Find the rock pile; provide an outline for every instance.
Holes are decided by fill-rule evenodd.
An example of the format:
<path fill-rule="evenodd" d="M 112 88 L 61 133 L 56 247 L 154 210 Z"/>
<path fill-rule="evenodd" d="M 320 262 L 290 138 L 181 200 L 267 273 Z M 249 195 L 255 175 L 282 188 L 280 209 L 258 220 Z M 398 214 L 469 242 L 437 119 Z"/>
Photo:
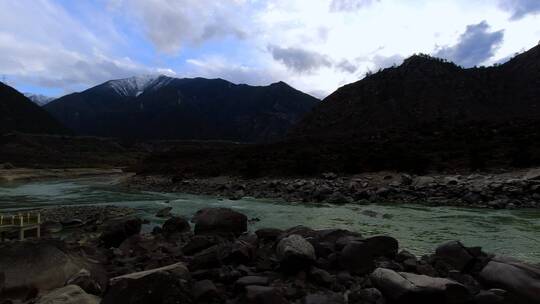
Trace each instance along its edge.
<path fill-rule="evenodd" d="M 397 239 L 387 236 L 365 237 L 357 233 L 338 229 L 315 230 L 300 226 L 284 230 L 267 228 L 247 233 L 247 217 L 230 209 L 203 209 L 195 214 L 193 230 L 186 219 L 173 218 L 151 234 L 129 233 L 111 243 L 102 242 L 109 230 L 100 228 L 102 236 L 82 246 L 75 243 L 67 244 L 57 241 L 43 241 L 33 244 L 41 254 L 32 254 L 19 248 L 25 243 L 4 245 L 0 252 L 13 252 L 7 260 L 5 254 L 0 255 L 0 277 L 5 282 L 1 285 L 0 300 L 9 298 L 13 291 L 35 289 L 23 295 L 26 300 L 34 299 L 35 303 L 98 303 L 96 296 L 102 299 L 100 303 L 130 304 L 217 303 L 279 303 L 328 304 L 454 303 L 486 304 L 491 303 L 540 303 L 540 267 L 511 259 L 490 255 L 475 247 L 467 247 L 456 241 L 443 244 L 436 249 L 434 254 L 419 258 L 404 250 L 400 250 Z M 29 264 L 46 262 L 45 266 L 33 269 L 32 276 L 35 282 L 16 279 L 16 274 Z M 132 219 L 126 219 L 123 224 L 116 223 L 113 227 L 131 227 Z M 59 275 L 52 270 L 56 262 L 58 269 L 70 270 Z M 104 283 L 99 269 L 103 270 L 109 280 Z M 20 253 L 26 258 L 13 258 Z"/>

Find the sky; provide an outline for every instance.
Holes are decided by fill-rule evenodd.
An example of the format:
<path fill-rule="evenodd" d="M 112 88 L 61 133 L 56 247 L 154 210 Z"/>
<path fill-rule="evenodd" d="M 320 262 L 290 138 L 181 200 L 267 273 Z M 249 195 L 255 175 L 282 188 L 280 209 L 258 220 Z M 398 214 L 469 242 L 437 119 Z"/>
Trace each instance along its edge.
<path fill-rule="evenodd" d="M 540 39 L 540 0 L 76 0 L 0 0 L 0 80 L 24 92 L 57 97 L 94 86 L 109 80 L 149 74 L 188 77 L 223 78 L 232 82 L 254 85 L 267 85 L 281 80 L 304 92 L 323 98 L 341 86 L 362 79 L 368 71 L 374 71 L 391 66 L 416 53 L 423 53 L 451 60 L 464 67 L 488 65 L 505 62 L 515 54 L 535 47 Z"/>

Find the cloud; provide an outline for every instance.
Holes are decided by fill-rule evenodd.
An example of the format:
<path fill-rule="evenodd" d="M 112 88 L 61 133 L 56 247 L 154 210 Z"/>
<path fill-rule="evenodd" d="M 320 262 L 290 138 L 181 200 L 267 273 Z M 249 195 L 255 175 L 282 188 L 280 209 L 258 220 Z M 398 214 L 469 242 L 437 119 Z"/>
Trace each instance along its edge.
<path fill-rule="evenodd" d="M 374 66 L 374 70 L 377 71 L 380 69 L 384 69 L 390 67 L 394 65 L 399 65 L 403 62 L 404 58 L 404 57 L 398 54 L 396 54 L 391 56 L 387 56 L 375 55 L 372 59 L 372 61 Z"/>
<path fill-rule="evenodd" d="M 461 35 L 457 44 L 453 46 L 442 47 L 433 54 L 434 56 L 444 58 L 464 67 L 472 67 L 483 63 L 494 56 L 495 52 L 502 43 L 504 38 L 504 30 L 492 32 L 489 31 L 490 27 L 486 21 L 483 21 L 478 24 L 468 25 L 465 32 Z"/>
<path fill-rule="evenodd" d="M 540 13 L 540 0 L 499 0 L 499 6 L 503 9 L 510 12 L 512 14 L 511 19 L 516 20 L 520 19 L 530 14 L 536 14 Z"/>
<path fill-rule="evenodd" d="M 61 7 L 52 2 L 44 0 L 36 1 L 21 0 L 19 1 L 0 1 L 0 19 L 5 20 L 0 29 L 0 48 L 2 52 L 0 59 L 0 72 L 16 84 L 22 84 L 48 88 L 60 89 L 65 92 L 71 92 L 112 79 L 132 76 L 136 74 L 165 72 L 165 69 L 151 68 L 138 63 L 126 56 L 120 57 L 108 54 L 108 44 L 122 46 L 122 41 L 116 41 L 114 33 L 101 31 L 101 37 L 81 24 L 77 19 L 72 17 Z M 92 11 L 93 17 L 98 18 L 99 13 Z"/>
<path fill-rule="evenodd" d="M 230 36 L 243 40 L 248 34 L 245 29 L 249 28 L 243 10 L 245 6 L 243 1 L 227 0 L 220 1 L 208 0 L 185 0 L 181 1 L 161 0 L 116 0 L 110 5 L 113 9 L 133 15 L 146 36 L 158 50 L 173 55 L 177 53 L 186 45 L 197 45 L 212 39 Z"/>
<path fill-rule="evenodd" d="M 348 60 L 344 59 L 339 62 L 340 63 L 335 64 L 335 68 L 344 72 L 351 73 L 353 73 L 357 71 L 358 68 L 359 67 Z"/>
<path fill-rule="evenodd" d="M 380 0 L 332 0 L 331 4 L 330 5 L 330 11 L 333 12 L 340 12 L 355 11 L 366 7 L 371 5 L 376 2 L 380 2 Z"/>
<path fill-rule="evenodd" d="M 232 62 L 226 58 L 219 56 L 208 56 L 210 57 L 195 59 L 188 59 L 189 71 L 185 72 L 185 76 L 190 77 L 220 78 L 239 84 L 264 85 L 279 81 L 284 80 L 286 75 L 276 70 L 270 68 L 254 67 L 238 63 Z"/>
<path fill-rule="evenodd" d="M 274 60 L 279 61 L 292 71 L 299 74 L 311 73 L 323 67 L 331 67 L 333 64 L 329 57 L 316 52 L 298 48 L 283 48 L 273 45 L 269 45 L 268 49 L 271 53 Z"/>

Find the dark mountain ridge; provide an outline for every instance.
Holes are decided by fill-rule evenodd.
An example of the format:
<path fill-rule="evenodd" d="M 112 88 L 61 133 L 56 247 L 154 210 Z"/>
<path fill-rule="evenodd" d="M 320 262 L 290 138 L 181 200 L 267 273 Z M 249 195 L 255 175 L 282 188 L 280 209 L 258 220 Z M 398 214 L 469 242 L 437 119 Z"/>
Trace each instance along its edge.
<path fill-rule="evenodd" d="M 22 94 L 13 88 L 0 82 L 0 134 L 15 132 L 42 134 L 65 134 L 69 131 L 44 110 L 32 102 Z"/>
<path fill-rule="evenodd" d="M 283 137 L 290 127 L 318 103 L 317 99 L 294 89 L 286 84 L 281 82 L 266 86 L 237 85 L 221 79 L 206 79 L 202 78 L 182 79 L 161 76 L 147 79 L 133 78 L 109 81 L 85 91 L 68 95 L 58 99 L 45 106 L 46 110 L 80 135 L 86 135 L 146 139 L 177 139 L 228 140 L 248 142 L 272 141 Z"/>
<path fill-rule="evenodd" d="M 398 67 L 389 68 L 339 89 L 324 100 L 291 132 L 293 137 L 304 136 L 338 138 L 365 137 L 394 132 L 402 132 L 433 131 L 481 123 L 499 124 L 514 120 L 540 120 L 540 45 L 499 66 L 464 69 L 452 63 L 424 55 L 416 55 L 409 58 Z"/>

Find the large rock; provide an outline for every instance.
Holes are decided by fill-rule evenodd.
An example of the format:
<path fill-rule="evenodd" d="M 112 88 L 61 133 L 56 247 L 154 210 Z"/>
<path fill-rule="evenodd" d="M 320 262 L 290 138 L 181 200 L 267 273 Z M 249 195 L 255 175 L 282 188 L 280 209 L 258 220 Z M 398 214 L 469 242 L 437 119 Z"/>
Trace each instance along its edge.
<path fill-rule="evenodd" d="M 170 218 L 163 224 L 162 229 L 162 233 L 167 237 L 172 235 L 176 233 L 182 233 L 189 232 L 191 229 L 189 222 L 184 218 L 180 217 L 174 217 Z"/>
<path fill-rule="evenodd" d="M 67 281 L 83 269 L 87 269 L 98 283 L 102 286 L 106 286 L 107 280 L 103 270 L 99 265 L 89 262 L 78 255 L 67 250 L 62 242 L 58 241 L 40 241 L 36 242 L 20 242 L 0 245 L 0 272 L 3 283 L 3 287 L 0 291 L 1 295 L 8 298 L 24 298 L 30 294 L 37 292 L 44 293 L 64 286 Z"/>
<path fill-rule="evenodd" d="M 367 274 L 373 271 L 375 266 L 374 260 L 379 257 L 387 257 L 392 258 L 397 255 L 398 247 L 398 242 L 394 238 L 386 236 L 378 236 L 363 240 L 354 240 L 347 243 L 341 251 L 338 257 L 338 261 L 341 267 L 350 271 L 353 273 L 361 275 Z"/>
<path fill-rule="evenodd" d="M 370 276 L 372 282 L 383 294 L 387 298 L 396 303 L 467 303 L 471 297 L 466 287 L 452 280 L 408 273 L 399 273 L 389 269 L 377 268 Z"/>
<path fill-rule="evenodd" d="M 227 208 L 207 208 L 198 211 L 194 217 L 195 225 L 195 234 L 230 234 L 239 235 L 247 231 L 247 218 L 245 215 Z"/>
<path fill-rule="evenodd" d="M 139 234 L 141 230 L 142 221 L 138 218 L 129 218 L 127 219 L 117 220 L 111 222 L 106 225 L 100 237 L 100 241 L 101 241 L 104 247 L 108 248 L 113 247 L 117 247 L 125 240 L 132 235 Z"/>
<path fill-rule="evenodd" d="M 482 270 L 479 277 L 482 282 L 490 287 L 500 288 L 508 291 L 511 299 L 511 303 L 540 303 L 540 268 L 530 265 L 521 262 L 513 259 L 501 257 L 496 257 L 487 264 Z"/>
<path fill-rule="evenodd" d="M 312 244 L 302 237 L 303 236 L 293 234 L 280 240 L 276 248 L 276 253 L 279 260 L 282 265 L 286 269 L 291 269 L 291 270 L 305 267 L 313 263 L 316 259 L 315 250 Z"/>
<path fill-rule="evenodd" d="M 474 259 L 463 244 L 458 241 L 451 241 L 441 245 L 437 247 L 435 254 L 439 258 L 446 262 L 457 270 L 462 271 L 469 266 Z"/>
<path fill-rule="evenodd" d="M 165 267 L 137 273 L 130 274 L 111 279 L 111 284 L 103 298 L 101 304 L 146 304 L 150 303 L 157 304 L 167 304 L 190 303 L 192 302 L 188 286 L 187 279 L 189 273 L 185 267 L 180 263 Z"/>
<path fill-rule="evenodd" d="M 67 285 L 67 286 L 57 289 L 39 298 L 34 304 L 98 304 L 102 301 L 100 298 L 94 295 L 87 294 L 83 289 L 76 285 Z"/>

